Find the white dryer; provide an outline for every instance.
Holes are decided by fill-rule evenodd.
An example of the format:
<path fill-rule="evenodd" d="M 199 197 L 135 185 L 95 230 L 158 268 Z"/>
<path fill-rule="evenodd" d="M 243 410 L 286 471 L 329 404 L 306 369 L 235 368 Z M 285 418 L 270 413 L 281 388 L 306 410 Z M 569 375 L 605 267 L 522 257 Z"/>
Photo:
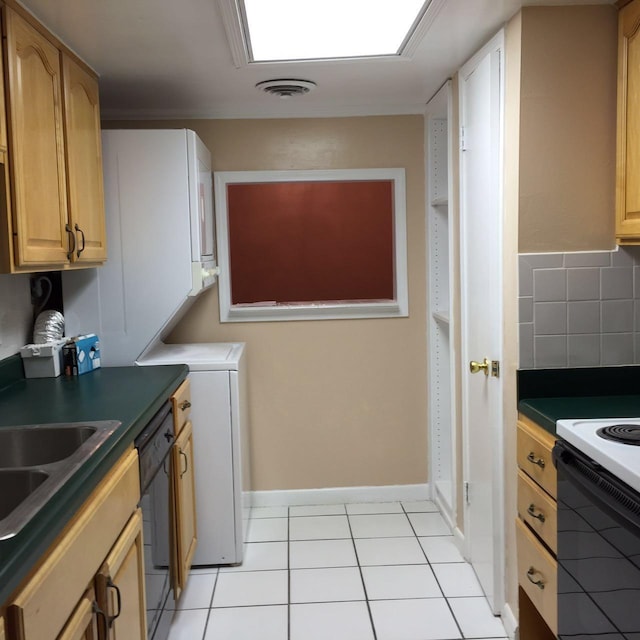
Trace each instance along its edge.
<path fill-rule="evenodd" d="M 195 447 L 194 457 L 196 486 L 197 535 L 198 540 L 193 565 L 236 564 L 242 562 L 250 508 L 250 473 L 246 365 L 244 343 L 216 343 L 170 344 L 156 342 L 140 356 L 136 363 L 141 366 L 183 363 L 189 365 L 192 402 L 191 415 Z"/>

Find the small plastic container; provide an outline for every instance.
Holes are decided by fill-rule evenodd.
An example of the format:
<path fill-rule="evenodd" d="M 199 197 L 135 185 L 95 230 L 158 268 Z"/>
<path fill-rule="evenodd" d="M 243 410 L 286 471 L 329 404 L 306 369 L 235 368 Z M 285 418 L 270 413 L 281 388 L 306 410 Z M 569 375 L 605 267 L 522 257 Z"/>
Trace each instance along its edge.
<path fill-rule="evenodd" d="M 40 344 L 32 344 L 26 345 L 19 350 L 21 355 L 26 378 L 34 378 L 57 377 L 63 372 L 62 361 L 62 357 L 63 347 L 67 340 L 65 338 L 56 341 Z"/>

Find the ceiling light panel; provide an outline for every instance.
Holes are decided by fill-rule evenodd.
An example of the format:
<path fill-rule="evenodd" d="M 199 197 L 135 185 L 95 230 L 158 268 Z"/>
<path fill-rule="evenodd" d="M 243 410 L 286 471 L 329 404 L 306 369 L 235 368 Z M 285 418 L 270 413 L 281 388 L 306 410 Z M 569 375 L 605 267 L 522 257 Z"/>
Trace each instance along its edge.
<path fill-rule="evenodd" d="M 396 55 L 423 11 L 425 0 L 244 0 L 244 13 L 248 30 L 248 48 L 253 62 L 288 60 L 347 58 L 369 56 Z"/>

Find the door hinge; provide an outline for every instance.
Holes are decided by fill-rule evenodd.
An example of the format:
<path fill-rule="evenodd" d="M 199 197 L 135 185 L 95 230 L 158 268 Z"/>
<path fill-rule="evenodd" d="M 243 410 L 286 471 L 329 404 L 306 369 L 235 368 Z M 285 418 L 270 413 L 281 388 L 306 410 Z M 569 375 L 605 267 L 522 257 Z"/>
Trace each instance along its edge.
<path fill-rule="evenodd" d="M 470 506 L 469 486 L 469 482 L 465 481 L 464 484 L 465 503 Z"/>
<path fill-rule="evenodd" d="M 460 129 L 460 151 L 466 151 L 465 127 L 461 126 Z"/>

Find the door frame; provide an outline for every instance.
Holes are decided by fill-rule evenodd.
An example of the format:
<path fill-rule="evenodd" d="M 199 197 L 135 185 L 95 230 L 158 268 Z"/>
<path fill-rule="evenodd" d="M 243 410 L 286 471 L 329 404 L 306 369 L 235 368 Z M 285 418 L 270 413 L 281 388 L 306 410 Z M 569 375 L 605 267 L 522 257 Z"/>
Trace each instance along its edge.
<path fill-rule="evenodd" d="M 474 354 L 473 358 L 487 355 L 500 361 L 504 366 L 504 292 L 503 288 L 504 216 L 504 95 L 505 79 L 504 66 L 505 35 L 502 29 L 466 63 L 461 67 L 458 75 L 460 124 L 465 121 L 463 83 L 486 55 L 496 55 L 492 65 L 497 65 L 498 88 L 492 86 L 492 99 L 497 99 L 497 120 L 493 123 L 498 155 L 498 174 L 493 184 L 498 210 L 496 217 L 497 229 L 496 282 L 492 284 L 497 294 L 495 316 L 500 320 L 493 324 L 494 336 L 499 347 L 499 354 Z M 493 603 L 489 598 L 489 603 L 494 613 L 501 613 L 505 604 L 505 524 L 504 417 L 503 404 L 504 394 L 502 378 L 497 378 L 494 422 L 496 427 L 492 434 L 490 446 L 493 455 L 492 500 L 492 515 L 494 567 L 493 574 Z M 465 493 L 470 481 L 470 460 L 472 453 L 469 449 L 469 435 L 472 428 L 470 407 L 468 406 L 469 384 L 468 364 L 470 360 L 466 338 L 468 325 L 472 318 L 469 308 L 467 291 L 468 243 L 474 241 L 465 234 L 468 212 L 465 208 L 463 193 L 464 183 L 464 168 L 461 145 L 459 153 L 460 163 L 459 203 L 460 207 L 460 275 L 461 297 L 460 317 L 461 327 L 460 363 L 462 375 L 461 386 L 462 452 L 463 489 Z M 466 557 L 470 559 L 471 538 L 470 506 L 465 494 L 463 498 L 464 548 Z M 503 366 L 502 376 L 507 369 Z"/>

